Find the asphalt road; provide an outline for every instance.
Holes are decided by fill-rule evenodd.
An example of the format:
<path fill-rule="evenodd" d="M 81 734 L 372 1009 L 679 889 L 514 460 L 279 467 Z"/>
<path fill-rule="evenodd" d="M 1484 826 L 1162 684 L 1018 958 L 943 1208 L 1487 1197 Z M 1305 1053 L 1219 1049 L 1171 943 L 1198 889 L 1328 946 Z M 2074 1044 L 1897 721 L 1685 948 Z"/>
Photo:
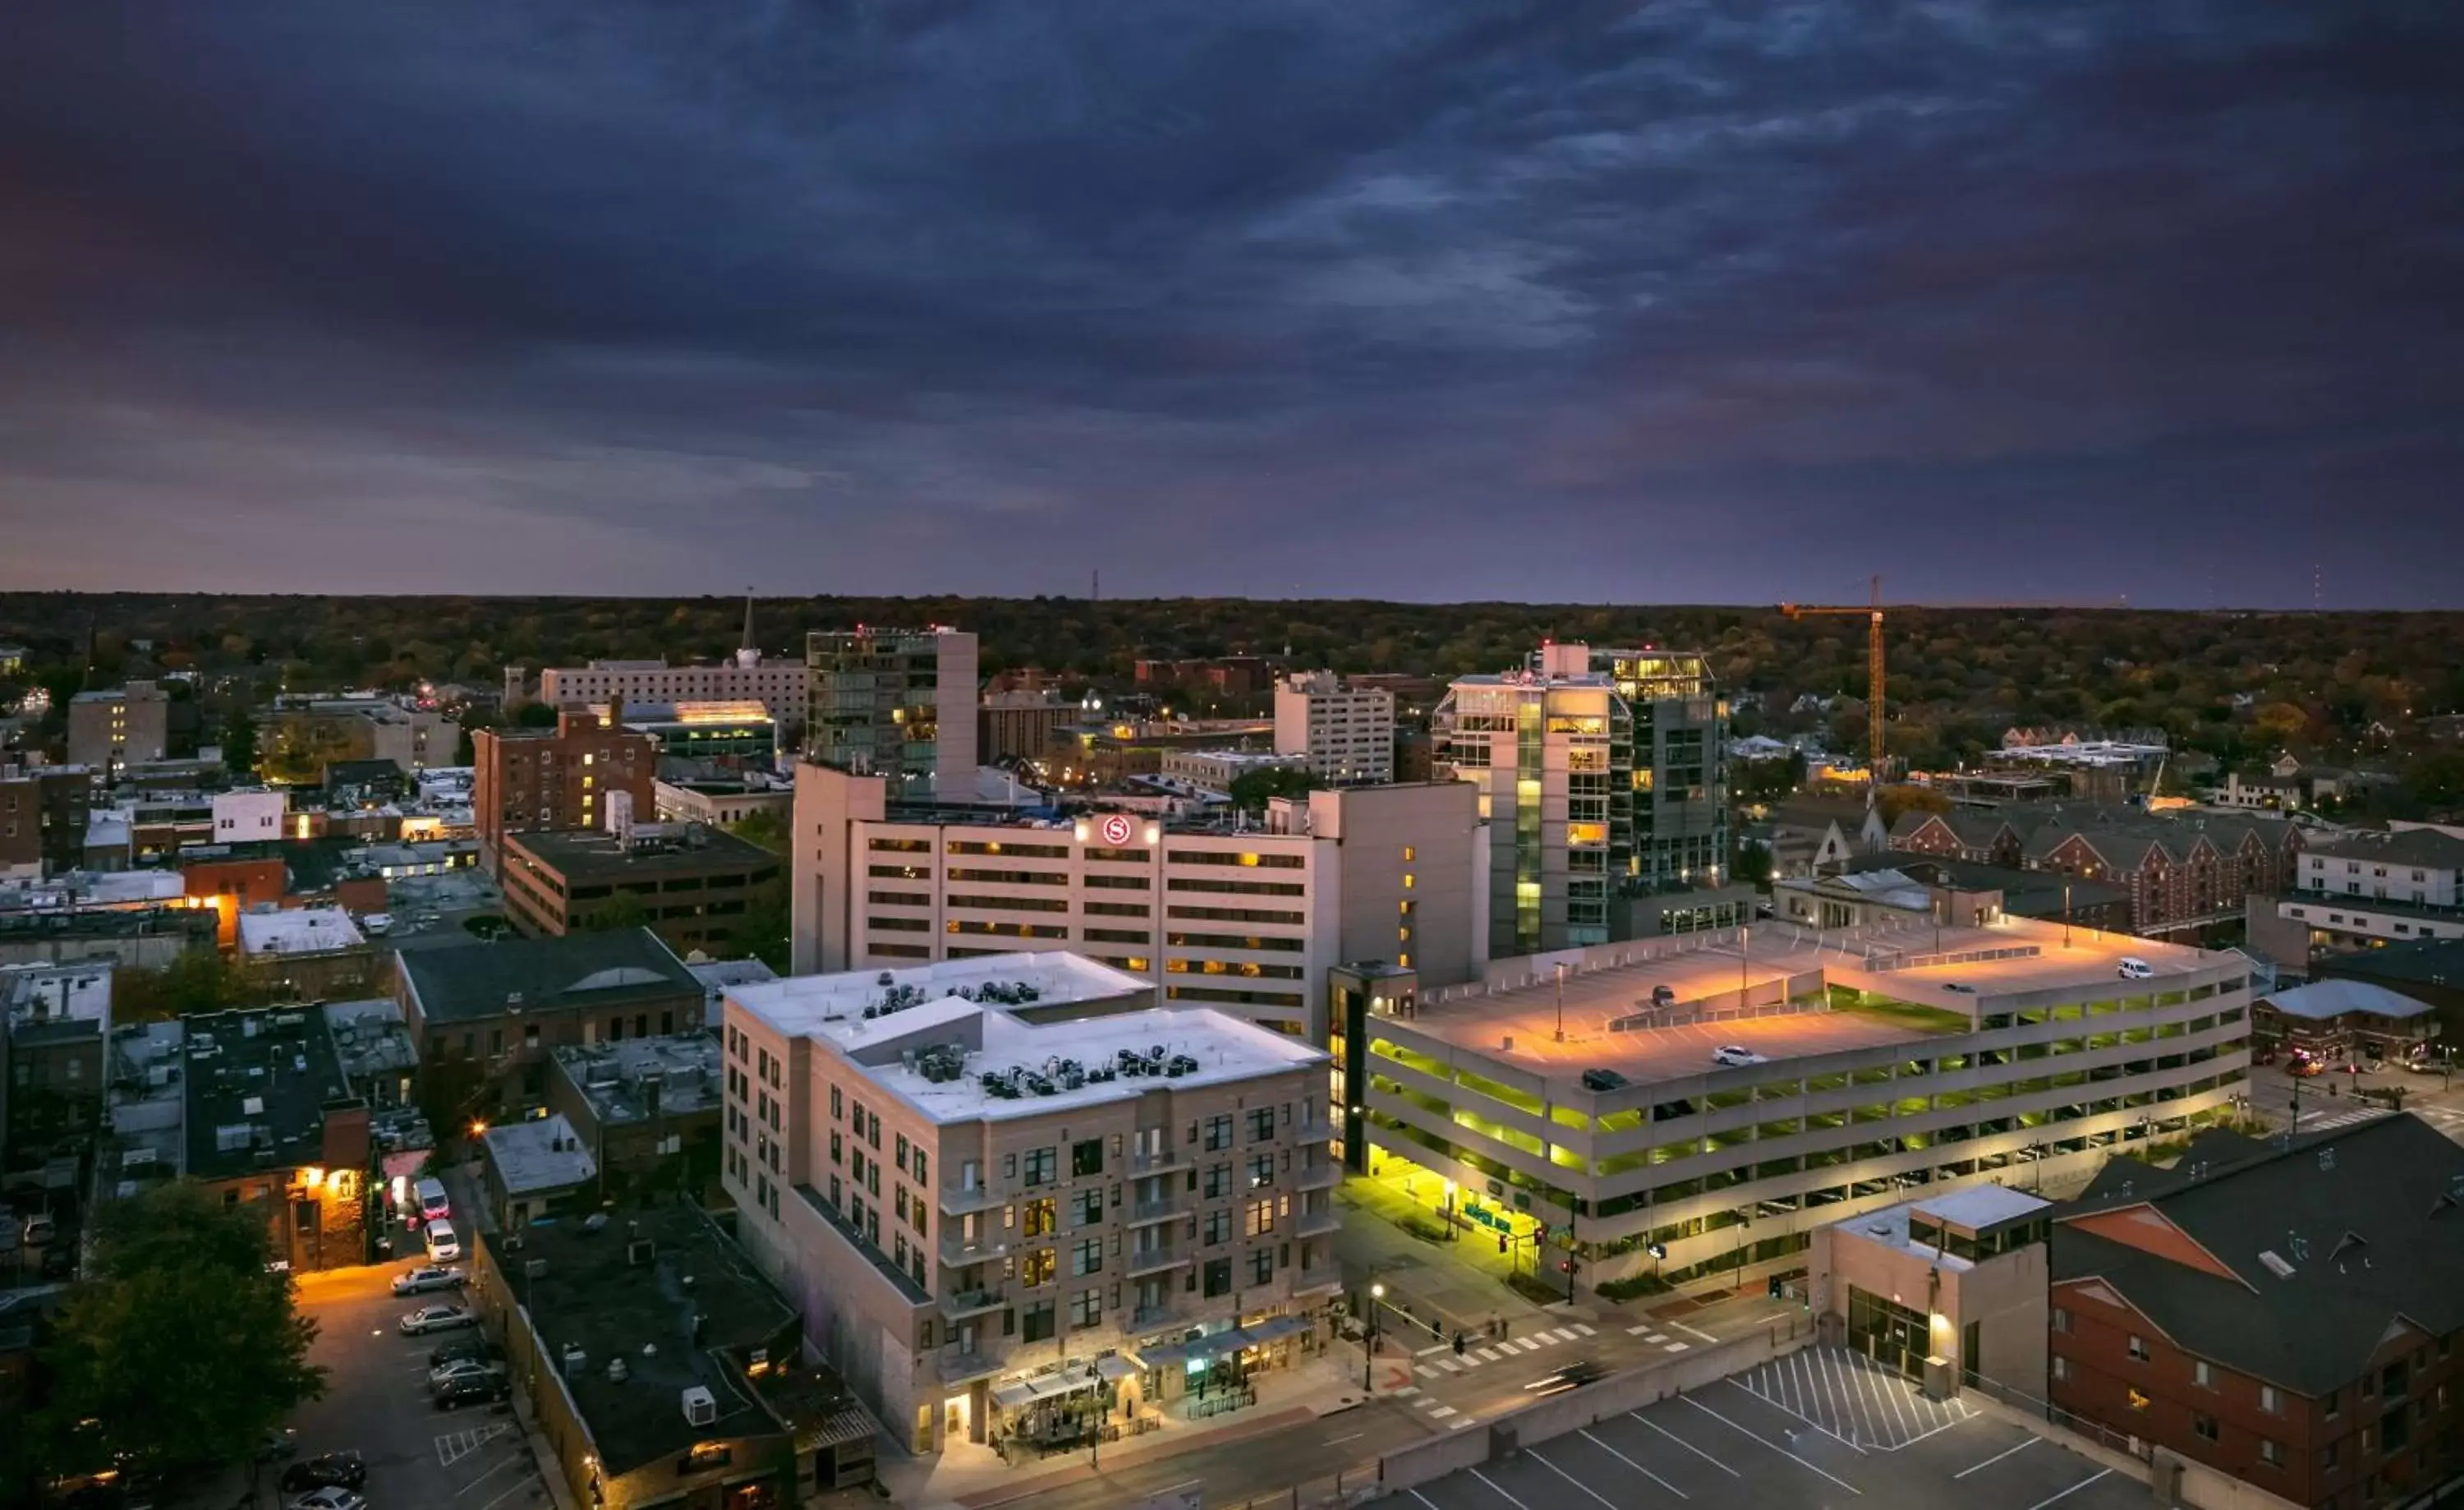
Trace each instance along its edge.
<path fill-rule="evenodd" d="M 1230 1441 L 1116 1470 L 1103 1469 L 1081 1482 L 1000 1502 L 1003 1510 L 1104 1510 L 1131 1504 L 1191 1482 L 1202 1483 L 1207 1510 L 1242 1505 L 1253 1499 L 1282 1505 L 1294 1485 L 1332 1479 L 1337 1473 L 1356 1469 L 1373 1478 L 1377 1456 L 1422 1439 L 1440 1430 L 1413 1410 L 1408 1400 L 1383 1399 L 1260 1436 Z M 1061 1465 L 1056 1462 L 1038 1470 L 1045 1474 Z"/>

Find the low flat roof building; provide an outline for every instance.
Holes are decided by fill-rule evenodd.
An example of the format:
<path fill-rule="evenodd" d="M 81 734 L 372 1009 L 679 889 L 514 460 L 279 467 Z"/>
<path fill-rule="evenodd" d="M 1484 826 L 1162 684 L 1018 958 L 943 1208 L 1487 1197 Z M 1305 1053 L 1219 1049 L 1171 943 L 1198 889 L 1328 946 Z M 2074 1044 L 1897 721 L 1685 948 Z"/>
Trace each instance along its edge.
<path fill-rule="evenodd" d="M 725 1178 L 739 1209 L 739 1235 L 767 1273 L 803 1302 L 808 1337 L 913 1452 L 1081 1444 L 1117 1412 L 1137 1412 L 1304 1356 L 1323 1343 L 1322 1308 L 1341 1282 L 1331 1247 L 1338 1166 L 1327 1154 L 1325 1054 L 1295 1040 L 1209 1010 L 1119 1009 L 1148 996 L 1144 982 L 1086 960 L 1044 954 L 961 961 L 891 976 L 867 971 L 738 988 L 728 994 Z"/>
<path fill-rule="evenodd" d="M 308 1000 L 363 988 L 381 979 L 380 959 L 346 909 L 337 907 L 266 909 L 237 915 L 237 944 L 242 966 L 259 981 L 287 988 L 293 995 Z"/>
<path fill-rule="evenodd" d="M 258 1009 L 189 1015 L 184 1022 L 184 1172 L 239 1203 L 257 1206 L 265 1215 L 275 1255 L 300 1271 L 359 1265 L 371 1257 L 363 1199 L 370 1157 L 369 1110 L 341 1069 L 322 1013 L 313 1009 Z"/>
<path fill-rule="evenodd" d="M 795 1308 L 757 1274 L 709 1218 L 688 1204 L 667 1202 L 630 1209 L 602 1224 L 569 1221 L 478 1235 L 473 1255 L 473 1296 L 483 1310 L 501 1319 L 508 1358 L 576 1502 L 614 1510 L 657 1504 L 802 1504 L 819 1489 L 870 1477 L 843 1473 L 847 1461 L 869 1466 L 872 1430 L 833 1377 L 799 1366 L 799 1319 Z"/>
<path fill-rule="evenodd" d="M 548 1092 L 548 1106 L 570 1124 L 611 1186 L 675 1185 L 695 1192 L 717 1177 L 722 1076 L 719 1040 L 714 1033 L 699 1031 L 557 1049 Z"/>
<path fill-rule="evenodd" d="M 746 915 L 783 885 L 781 859 L 770 852 L 719 830 L 686 824 L 678 833 L 644 824 L 627 836 L 580 831 L 505 835 L 501 872 L 508 915 L 517 925 L 534 936 L 560 936 L 600 926 L 619 910 L 680 949 L 726 949 L 743 940 Z"/>
<path fill-rule="evenodd" d="M 499 1231 L 518 1231 L 565 1208 L 594 1184 L 600 1170 L 595 1157 L 563 1116 L 552 1115 L 491 1126 L 483 1135 L 487 1197 Z"/>
<path fill-rule="evenodd" d="M 2250 992 L 2246 960 L 2138 939 L 2008 919 L 1990 928 L 1900 924 L 1847 937 L 1771 925 L 1672 944 L 1610 945 L 1556 960 L 1502 961 L 1483 986 L 1353 997 L 1335 1043 L 1338 1108 L 1366 1118 L 1366 1163 L 1392 1178 L 1418 1170 L 1417 1196 L 1438 1209 L 1475 1207 L 1519 1232 L 1570 1226 L 1600 1277 L 1653 1271 L 1678 1284 L 1755 1264 L 1793 1269 L 1814 1227 L 1906 1199 L 1920 1187 L 2083 1176 L 2115 1146 L 2227 1116 L 2247 1080 Z M 2150 979 L 2123 978 L 2124 959 L 2148 964 Z"/>
<path fill-rule="evenodd" d="M 1925 1380 L 1929 1358 L 1945 1360 L 1951 1382 L 1974 1386 L 1986 1381 L 2037 1399 L 2044 1398 L 2047 1320 L 2047 1233 L 2054 1202 L 2003 1185 L 1968 1186 L 1836 1222 L 1816 1232 L 1809 1262 L 1807 1299 L 1825 1336 L 1913 1379 Z"/>

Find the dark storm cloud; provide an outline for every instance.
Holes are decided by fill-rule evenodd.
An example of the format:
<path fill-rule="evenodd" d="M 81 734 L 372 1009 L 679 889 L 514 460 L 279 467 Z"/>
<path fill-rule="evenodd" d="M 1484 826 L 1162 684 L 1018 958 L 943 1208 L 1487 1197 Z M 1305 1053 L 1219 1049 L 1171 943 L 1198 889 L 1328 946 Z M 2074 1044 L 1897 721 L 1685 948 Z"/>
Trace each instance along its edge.
<path fill-rule="evenodd" d="M 1850 591 L 1879 568 L 1902 596 L 2112 595 L 2155 602 L 2305 601 L 2314 561 L 2339 602 L 2453 603 L 2464 437 L 2464 23 L 2447 4 L 1430 5 L 1423 0 L 1271 4 L 217 4 L 21 9 L 0 52 L 0 508 L 21 518 L 9 584 L 506 590 L 1075 590 L 1101 565 L 1111 590 L 1746 600 Z"/>

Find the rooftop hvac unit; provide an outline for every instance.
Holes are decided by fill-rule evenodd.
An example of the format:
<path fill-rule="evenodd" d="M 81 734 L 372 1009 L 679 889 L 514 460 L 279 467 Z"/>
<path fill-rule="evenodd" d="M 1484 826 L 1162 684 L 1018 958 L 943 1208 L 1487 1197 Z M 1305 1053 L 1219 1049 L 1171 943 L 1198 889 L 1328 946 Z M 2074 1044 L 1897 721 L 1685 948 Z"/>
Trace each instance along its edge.
<path fill-rule="evenodd" d="M 628 1266 L 644 1266 L 649 1264 L 654 1256 L 655 1249 L 654 1243 L 649 1239 L 633 1239 L 627 1244 L 627 1261 Z"/>
<path fill-rule="evenodd" d="M 587 1366 L 587 1355 L 585 1349 L 577 1344 L 568 1344 L 562 1349 L 561 1360 L 563 1371 L 568 1377 L 580 1374 Z"/>
<path fill-rule="evenodd" d="M 715 1423 L 716 1415 L 715 1396 L 708 1388 L 696 1385 L 681 1390 L 681 1401 L 685 1417 L 689 1424 L 697 1427 L 706 1427 Z"/>

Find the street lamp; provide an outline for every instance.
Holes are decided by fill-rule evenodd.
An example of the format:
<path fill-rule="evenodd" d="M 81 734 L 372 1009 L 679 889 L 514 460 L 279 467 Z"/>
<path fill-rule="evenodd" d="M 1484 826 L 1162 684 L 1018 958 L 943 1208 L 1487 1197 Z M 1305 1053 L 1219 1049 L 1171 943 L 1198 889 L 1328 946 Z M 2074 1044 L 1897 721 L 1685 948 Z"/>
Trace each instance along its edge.
<path fill-rule="evenodd" d="M 1364 1395 L 1374 1391 L 1373 1373 L 1375 1357 L 1377 1347 L 1379 1309 L 1385 1291 L 1382 1281 L 1374 1281 L 1370 1287 L 1371 1299 L 1364 1343 L 1364 1364 L 1363 1382 Z"/>

